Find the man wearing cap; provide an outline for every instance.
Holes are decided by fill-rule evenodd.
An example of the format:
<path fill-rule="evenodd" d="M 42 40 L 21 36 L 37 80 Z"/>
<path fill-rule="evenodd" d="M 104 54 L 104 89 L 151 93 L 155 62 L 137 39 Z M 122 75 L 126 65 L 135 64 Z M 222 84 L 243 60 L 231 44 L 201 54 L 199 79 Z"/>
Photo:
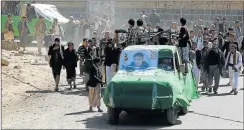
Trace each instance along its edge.
<path fill-rule="evenodd" d="M 41 16 L 40 16 L 38 21 L 35 25 L 35 35 L 37 40 L 38 54 L 41 55 L 42 55 L 41 48 L 43 44 L 45 32 L 46 32 L 47 27 L 44 21 L 44 18 Z"/>
<path fill-rule="evenodd" d="M 160 23 L 160 19 L 158 14 L 156 14 L 156 10 L 154 9 L 153 8 L 152 13 L 149 18 L 149 22 L 151 22 L 153 28 L 155 28 L 158 22 L 159 23 Z"/>
<path fill-rule="evenodd" d="M 30 33 L 28 27 L 27 23 L 27 19 L 26 16 L 23 16 L 21 20 L 18 25 L 18 29 L 20 36 L 20 43 L 23 44 L 24 49 L 24 51 L 27 43 L 27 35 Z"/>
<path fill-rule="evenodd" d="M 239 92 L 237 91 L 239 80 L 238 82 L 239 74 L 239 73 L 241 69 L 242 61 L 242 57 L 239 51 L 237 51 L 237 45 L 233 44 L 230 47 L 230 52 L 228 52 L 228 53 L 225 64 L 225 68 L 228 70 L 229 74 L 230 83 L 232 87 L 232 91 L 231 89 L 230 94 L 233 93 L 236 95 Z"/>
<path fill-rule="evenodd" d="M 233 33 L 229 33 L 228 37 L 229 37 L 227 41 L 226 40 L 221 50 L 223 51 L 221 52 L 225 52 L 225 58 L 226 60 L 229 52 L 230 52 L 232 44 L 235 44 L 237 47 L 237 51 L 238 49 L 238 44 L 235 39 L 235 34 Z M 230 85 L 230 82 L 227 84 Z"/>

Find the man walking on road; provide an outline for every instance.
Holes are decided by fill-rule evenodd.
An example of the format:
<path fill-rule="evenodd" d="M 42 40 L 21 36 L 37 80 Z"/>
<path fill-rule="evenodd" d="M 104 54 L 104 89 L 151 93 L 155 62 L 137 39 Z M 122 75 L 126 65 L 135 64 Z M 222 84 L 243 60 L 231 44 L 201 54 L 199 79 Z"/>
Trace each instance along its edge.
<path fill-rule="evenodd" d="M 101 84 L 103 83 L 102 80 L 102 75 L 99 68 L 100 59 L 99 58 L 95 58 L 93 61 L 94 64 L 91 67 L 90 72 L 89 79 L 87 83 L 87 86 L 89 86 L 89 104 L 90 106 L 89 111 L 93 111 L 92 107 L 96 107 L 98 108 L 98 112 L 103 112 L 101 108 L 100 109 L 101 103 Z"/>
<path fill-rule="evenodd" d="M 201 70 L 200 74 L 201 72 L 200 77 L 200 83 L 203 83 L 202 91 L 205 91 L 205 88 L 209 87 L 208 86 L 208 76 L 205 70 L 204 71 L 204 67 L 206 63 L 206 57 L 209 50 L 209 46 L 208 41 L 204 41 L 203 43 L 204 47 L 201 51 L 201 57 L 200 64 L 201 62 L 200 66 Z"/>
<path fill-rule="evenodd" d="M 210 93 L 212 92 L 212 88 L 211 86 L 213 83 L 213 77 L 214 79 L 214 85 L 213 90 L 214 94 L 215 94 L 219 93 L 217 91 L 219 86 L 220 76 L 222 71 L 222 67 L 224 64 L 224 57 L 220 49 L 218 48 L 217 43 L 218 42 L 214 42 L 213 44 L 212 42 L 212 47 L 208 53 L 206 57 L 205 71 L 207 72 L 208 76 L 208 88 L 209 88 L 208 92 Z"/>
<path fill-rule="evenodd" d="M 27 19 L 26 16 L 23 16 L 21 21 L 19 22 L 18 27 L 19 32 L 20 36 L 20 43 L 23 44 L 24 49 L 24 51 L 27 44 L 27 35 L 30 33 L 28 27 L 27 23 Z"/>
<path fill-rule="evenodd" d="M 47 28 L 47 27 L 42 16 L 40 16 L 39 19 L 40 20 L 36 23 L 35 28 L 35 33 L 37 41 L 38 53 L 41 57 L 42 54 L 41 49 L 43 44 L 45 32 Z"/>
<path fill-rule="evenodd" d="M 80 77 L 82 77 L 84 73 L 84 64 L 85 56 L 89 54 L 86 53 L 88 53 L 87 46 L 87 40 L 85 37 L 83 40 L 83 44 L 79 47 L 77 52 L 79 56 L 80 62 L 79 64 L 80 68 Z"/>
<path fill-rule="evenodd" d="M 59 84 L 61 71 L 63 64 L 63 58 L 64 46 L 60 45 L 60 39 L 56 38 L 55 39 L 54 44 L 49 47 L 48 55 L 50 56 L 50 63 L 49 63 L 51 68 L 52 68 L 53 77 L 55 81 L 55 87 L 54 91 L 57 92 L 59 90 L 58 86 Z"/>
<path fill-rule="evenodd" d="M 238 82 L 239 75 L 240 69 L 241 71 L 242 61 L 242 56 L 238 50 L 237 52 L 237 45 L 233 44 L 232 44 L 230 49 L 232 50 L 228 53 L 226 62 L 225 63 L 225 67 L 228 71 L 229 73 L 230 83 L 232 87 L 232 91 L 231 89 L 230 93 L 234 93 L 235 95 L 239 92 L 237 91 L 239 80 Z"/>

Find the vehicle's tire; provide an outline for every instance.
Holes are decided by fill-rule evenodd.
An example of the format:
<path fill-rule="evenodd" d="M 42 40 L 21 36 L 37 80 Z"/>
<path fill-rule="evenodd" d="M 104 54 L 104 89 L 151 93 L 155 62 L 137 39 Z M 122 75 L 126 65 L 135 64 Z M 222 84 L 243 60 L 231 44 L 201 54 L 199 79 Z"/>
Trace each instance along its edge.
<path fill-rule="evenodd" d="M 168 124 L 171 125 L 175 125 L 177 121 L 178 117 L 178 112 L 176 108 L 174 107 L 167 109 L 166 112 L 166 119 Z"/>
<path fill-rule="evenodd" d="M 121 112 L 121 110 L 114 108 L 108 107 L 108 123 L 112 125 L 115 125 L 119 123 L 119 116 Z"/>
<path fill-rule="evenodd" d="M 185 107 L 180 107 L 180 111 L 179 114 L 182 115 L 186 115 L 188 112 L 188 107 L 187 106 Z"/>

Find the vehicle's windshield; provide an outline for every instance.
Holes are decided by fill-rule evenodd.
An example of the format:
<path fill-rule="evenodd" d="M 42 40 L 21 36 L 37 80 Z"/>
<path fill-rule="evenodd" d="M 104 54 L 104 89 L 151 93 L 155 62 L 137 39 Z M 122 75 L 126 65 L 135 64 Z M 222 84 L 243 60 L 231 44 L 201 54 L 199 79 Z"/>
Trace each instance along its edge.
<path fill-rule="evenodd" d="M 158 68 L 166 71 L 173 71 L 174 70 L 173 63 L 173 58 L 163 57 L 165 58 L 159 58 L 158 61 Z"/>

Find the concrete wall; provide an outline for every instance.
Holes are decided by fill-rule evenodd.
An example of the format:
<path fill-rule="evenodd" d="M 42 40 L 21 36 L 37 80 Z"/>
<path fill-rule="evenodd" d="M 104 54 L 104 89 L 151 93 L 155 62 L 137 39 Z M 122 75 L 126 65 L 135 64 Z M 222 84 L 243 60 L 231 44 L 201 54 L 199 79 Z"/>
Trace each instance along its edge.
<path fill-rule="evenodd" d="M 136 0 L 132 1 L 126 0 L 115 0 L 116 2 L 116 22 L 120 25 L 127 22 L 128 18 L 132 17 L 136 19 L 140 16 L 142 10 L 145 10 L 147 14 L 150 14 L 152 9 L 155 8 L 157 12 L 160 16 L 161 21 L 161 25 L 168 26 L 171 22 L 175 21 L 179 21 L 180 18 L 183 17 L 187 18 L 189 22 L 188 25 L 191 25 L 196 22 L 199 18 L 203 18 L 206 23 L 211 23 L 214 21 L 215 17 L 219 17 L 221 20 L 224 16 L 228 18 L 229 23 L 233 25 L 236 20 L 243 22 L 244 18 L 243 19 L 244 13 L 243 9 L 244 7 L 244 1 L 223 1 L 225 2 L 217 1 L 174 1 L 176 2 L 170 1 L 150 1 L 140 0 L 142 1 Z M 39 2 L 56 5 L 59 9 L 62 14 L 67 17 L 71 15 L 78 17 L 85 17 L 86 13 L 86 1 L 64 0 L 56 1 L 36 0 L 36 3 Z"/>

